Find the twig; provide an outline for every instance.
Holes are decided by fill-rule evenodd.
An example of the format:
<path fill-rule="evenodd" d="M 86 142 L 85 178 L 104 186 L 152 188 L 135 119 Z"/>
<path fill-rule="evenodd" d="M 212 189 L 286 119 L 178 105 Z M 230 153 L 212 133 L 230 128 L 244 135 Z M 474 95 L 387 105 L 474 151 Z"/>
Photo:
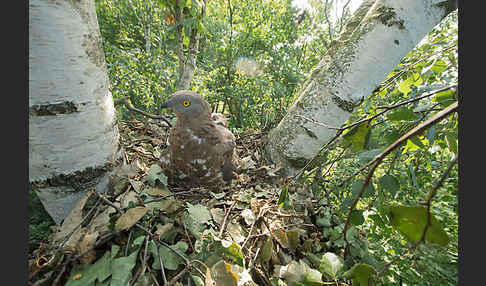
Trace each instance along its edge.
<path fill-rule="evenodd" d="M 131 229 L 129 233 L 129 234 L 126 245 L 124 253 L 124 256 L 128 256 L 128 252 L 131 238 L 133 230 Z"/>
<path fill-rule="evenodd" d="M 142 262 L 142 275 L 144 274 L 146 270 L 147 254 L 149 238 L 149 236 L 150 235 L 146 234 L 145 241 L 144 254 Z"/>
<path fill-rule="evenodd" d="M 188 194 L 192 194 L 195 192 L 191 191 L 181 191 L 183 192 L 174 193 L 160 197 L 147 201 L 143 202 L 139 202 L 137 205 L 145 205 L 151 203 L 160 201 L 165 199 L 169 197 L 180 195 Z"/>
<path fill-rule="evenodd" d="M 160 254 L 160 246 L 158 246 L 157 249 L 159 263 L 161 268 L 161 272 L 163 280 L 163 284 L 166 285 L 167 285 L 167 281 L 162 258 Z"/>
<path fill-rule="evenodd" d="M 349 144 L 349 145 L 342 149 L 342 150 L 338 156 L 337 158 L 332 161 L 327 169 L 322 176 L 323 177 L 327 176 L 327 175 L 330 171 L 333 166 L 337 161 L 341 160 L 344 153 L 351 144 Z"/>
<path fill-rule="evenodd" d="M 257 223 L 261 218 L 261 216 L 258 216 L 252 224 L 250 228 L 250 230 L 248 234 L 248 235 L 245 240 L 241 246 L 241 248 L 242 250 L 250 238 L 251 234 L 252 233 L 254 228 Z"/>
<path fill-rule="evenodd" d="M 171 279 L 168 284 L 165 285 L 169 286 L 173 285 L 186 273 L 187 273 L 190 267 L 190 265 L 186 265 L 186 267 L 184 269 Z"/>
<path fill-rule="evenodd" d="M 185 225 L 183 224 L 182 224 L 187 240 L 189 243 L 190 247 L 192 251 L 196 251 L 195 250 L 190 237 L 187 231 L 187 229 Z"/>
<path fill-rule="evenodd" d="M 458 159 L 458 158 L 457 154 L 450 163 L 448 167 L 444 173 L 442 175 L 440 180 L 439 181 L 429 193 L 427 197 L 426 205 L 430 207 L 431 201 L 436 194 L 439 187 L 440 188 L 441 187 L 444 181 L 448 174 L 451 170 L 453 166 L 457 163 Z"/>
<path fill-rule="evenodd" d="M 59 246 L 57 251 L 56 252 L 56 253 L 59 252 L 64 245 L 70 238 L 73 234 L 80 226 L 84 224 L 84 223 L 90 216 L 99 205 L 100 204 L 100 200 L 98 198 L 98 200 L 95 204 L 81 221 L 74 229 L 69 232 Z"/>
<path fill-rule="evenodd" d="M 147 233 L 151 238 L 153 240 L 157 243 L 166 247 L 173 253 L 179 257 L 184 261 L 186 265 L 191 265 L 191 262 L 183 255 L 161 240 L 160 241 L 157 237 L 144 227 L 138 223 L 136 223 L 135 226 Z M 195 270 L 199 272 L 204 278 L 205 276 L 199 269 L 194 267 Z"/>
<path fill-rule="evenodd" d="M 154 281 L 157 286 L 161 286 L 160 285 L 157 280 L 152 270 L 150 268 L 150 275 L 152 276 L 152 280 Z"/>
<path fill-rule="evenodd" d="M 130 110 L 134 112 L 136 112 L 150 118 L 155 119 L 160 119 L 164 121 L 169 127 L 172 127 L 172 125 L 166 117 L 162 115 L 155 115 L 148 113 L 130 105 L 127 101 L 128 98 L 129 100 L 129 97 L 123 97 L 123 98 L 116 100 L 114 103 L 115 106 L 121 104 L 122 104 Z"/>
<path fill-rule="evenodd" d="M 330 129 L 339 130 L 342 128 L 337 127 L 333 127 L 319 121 L 313 118 L 309 118 L 302 115 L 296 115 L 296 116 L 304 119 L 308 121 L 310 121 L 316 124 L 324 127 Z"/>
<path fill-rule="evenodd" d="M 62 276 L 66 270 L 68 263 L 63 263 L 63 266 L 61 270 L 53 282 L 52 285 L 59 285 L 59 282 Z M 67 254 L 67 259 L 65 260 L 69 261 L 70 256 L 71 255 Z"/>
<path fill-rule="evenodd" d="M 227 223 L 227 219 L 229 216 L 232 210 L 236 204 L 237 201 L 234 201 L 226 213 L 222 223 L 218 237 L 221 239 L 223 235 L 223 233 L 226 227 Z"/>
<path fill-rule="evenodd" d="M 303 173 L 308 166 L 317 158 L 319 154 L 329 146 L 341 135 L 343 131 L 342 130 L 338 130 L 334 137 L 332 138 L 322 147 L 321 148 L 312 159 L 308 161 L 304 167 L 300 169 L 297 173 L 289 178 L 284 186 L 286 186 L 290 181 L 294 181 L 298 179 Z"/>

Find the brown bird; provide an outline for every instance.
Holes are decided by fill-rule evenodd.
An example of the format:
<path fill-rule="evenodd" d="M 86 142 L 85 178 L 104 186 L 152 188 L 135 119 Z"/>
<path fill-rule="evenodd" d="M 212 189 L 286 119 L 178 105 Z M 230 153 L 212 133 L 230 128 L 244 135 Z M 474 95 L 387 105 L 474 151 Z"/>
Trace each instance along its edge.
<path fill-rule="evenodd" d="M 171 95 L 170 99 L 163 103 L 160 107 L 173 109 L 177 116 L 177 123 L 170 129 L 168 152 L 160 157 L 160 165 L 165 170 L 170 182 L 186 186 L 196 186 L 219 187 L 225 185 L 235 177 L 237 157 L 234 153 L 235 145 L 235 137 L 226 127 L 226 118 L 220 113 L 211 114 L 209 103 L 201 96 L 192 91 L 186 90 L 180 90 Z"/>

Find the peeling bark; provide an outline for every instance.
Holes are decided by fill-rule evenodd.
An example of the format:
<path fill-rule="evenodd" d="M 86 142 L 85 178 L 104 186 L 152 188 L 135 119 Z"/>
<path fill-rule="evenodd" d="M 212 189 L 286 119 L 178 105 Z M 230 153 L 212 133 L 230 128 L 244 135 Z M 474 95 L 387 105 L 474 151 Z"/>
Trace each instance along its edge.
<path fill-rule="evenodd" d="M 110 91 L 104 56 L 95 8 L 93 0 L 69 1 L 29 0 L 29 180 L 54 221 L 59 224 L 70 211 L 80 197 L 89 189 L 106 190 L 110 173 L 117 164 L 121 154 L 116 116 Z"/>
<path fill-rule="evenodd" d="M 309 78 L 300 91 L 298 97 L 277 127 L 269 133 L 265 152 L 271 161 L 282 163 L 284 175 L 293 175 L 318 153 L 316 152 L 335 135 L 336 130 L 324 126 L 338 127 L 345 123 L 357 105 L 374 90 L 385 77 L 418 42 L 449 13 L 455 9 L 454 1 L 420 0 L 366 0 L 356 11 L 337 40 L 332 43 L 328 52 L 314 69 Z M 323 124 L 317 124 L 304 118 L 312 118 Z"/>

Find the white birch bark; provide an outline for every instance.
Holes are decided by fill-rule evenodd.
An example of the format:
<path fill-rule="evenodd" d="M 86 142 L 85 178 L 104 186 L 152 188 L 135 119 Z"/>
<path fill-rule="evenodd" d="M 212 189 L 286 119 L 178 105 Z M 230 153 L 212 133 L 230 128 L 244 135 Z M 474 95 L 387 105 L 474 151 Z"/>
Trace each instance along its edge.
<path fill-rule="evenodd" d="M 318 153 L 321 147 L 335 135 L 336 130 L 316 123 L 316 121 L 330 127 L 340 127 L 349 117 L 356 106 L 376 88 L 385 77 L 420 40 L 449 13 L 455 8 L 456 1 L 416 0 L 366 0 L 357 10 L 341 35 L 331 47 L 328 53 L 315 68 L 310 77 L 301 90 L 298 97 L 277 127 L 269 133 L 269 141 L 266 147 L 266 153 L 273 162 L 282 164 L 284 175 L 293 175 Z"/>
<path fill-rule="evenodd" d="M 104 192 L 108 182 L 108 175 L 116 159 L 120 157 L 117 120 L 109 85 L 97 18 L 93 0 L 70 1 L 62 0 L 29 0 L 29 180 L 36 187 L 39 196 L 47 211 L 58 225 L 70 211 L 76 202 L 89 187 Z"/>

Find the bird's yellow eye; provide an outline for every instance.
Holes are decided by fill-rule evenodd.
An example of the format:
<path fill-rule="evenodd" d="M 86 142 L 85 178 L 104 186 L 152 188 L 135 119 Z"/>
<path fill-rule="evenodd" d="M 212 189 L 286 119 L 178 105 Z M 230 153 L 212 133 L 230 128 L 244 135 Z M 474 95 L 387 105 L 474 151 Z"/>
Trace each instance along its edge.
<path fill-rule="evenodd" d="M 190 106 L 191 102 L 190 104 L 190 101 L 186 100 L 184 101 L 183 102 L 183 106 L 186 107 Z"/>

